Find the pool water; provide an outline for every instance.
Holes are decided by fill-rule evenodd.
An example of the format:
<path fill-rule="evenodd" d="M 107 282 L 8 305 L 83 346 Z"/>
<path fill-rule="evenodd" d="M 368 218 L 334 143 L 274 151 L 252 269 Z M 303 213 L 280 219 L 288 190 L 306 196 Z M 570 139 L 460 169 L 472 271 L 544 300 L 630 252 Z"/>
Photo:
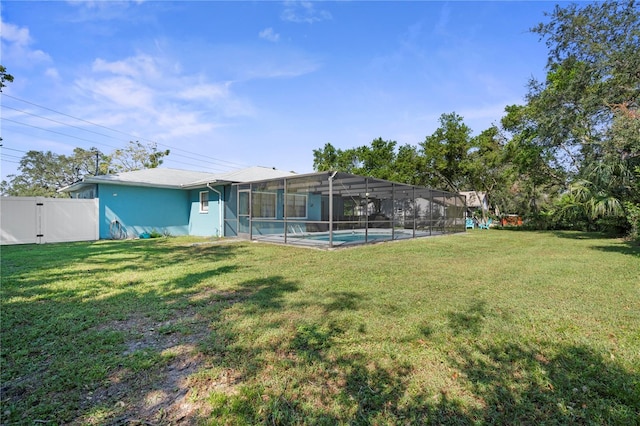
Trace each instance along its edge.
<path fill-rule="evenodd" d="M 346 243 L 351 242 L 365 242 L 365 234 L 363 233 L 346 234 L 342 233 L 334 233 L 333 238 L 333 242 L 342 242 Z M 391 240 L 392 237 L 391 234 L 368 234 L 367 241 Z M 302 238 L 309 240 L 322 241 L 330 241 L 329 234 L 323 234 L 319 235 L 310 235 Z"/>

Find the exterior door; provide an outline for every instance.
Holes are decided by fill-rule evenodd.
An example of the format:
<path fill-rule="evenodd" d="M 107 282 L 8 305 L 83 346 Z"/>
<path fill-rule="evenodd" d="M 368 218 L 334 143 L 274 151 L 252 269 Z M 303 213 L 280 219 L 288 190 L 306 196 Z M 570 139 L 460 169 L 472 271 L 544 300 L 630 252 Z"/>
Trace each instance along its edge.
<path fill-rule="evenodd" d="M 238 236 L 244 238 L 251 239 L 251 219 L 250 221 L 251 213 L 251 205 L 250 198 L 251 194 L 250 190 L 238 190 Z"/>

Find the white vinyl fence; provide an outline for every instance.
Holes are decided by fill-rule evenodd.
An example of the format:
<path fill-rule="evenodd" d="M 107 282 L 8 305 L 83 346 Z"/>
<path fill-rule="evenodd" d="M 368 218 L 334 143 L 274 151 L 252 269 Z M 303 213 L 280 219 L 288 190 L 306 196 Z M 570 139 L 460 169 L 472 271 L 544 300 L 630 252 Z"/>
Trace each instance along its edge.
<path fill-rule="evenodd" d="M 99 240 L 98 216 L 98 199 L 64 199 L 37 197 L 0 197 L 0 245 L 63 242 Z"/>

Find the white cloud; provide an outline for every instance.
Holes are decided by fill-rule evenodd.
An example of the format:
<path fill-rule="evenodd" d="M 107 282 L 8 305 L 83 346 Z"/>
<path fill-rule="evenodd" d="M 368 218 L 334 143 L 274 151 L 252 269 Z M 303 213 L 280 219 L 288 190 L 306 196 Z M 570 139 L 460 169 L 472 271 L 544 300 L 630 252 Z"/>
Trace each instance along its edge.
<path fill-rule="evenodd" d="M 313 23 L 332 19 L 331 13 L 325 10 L 320 10 L 316 9 L 314 3 L 307 1 L 285 1 L 285 8 L 281 15 L 281 20 L 299 23 Z"/>
<path fill-rule="evenodd" d="M 107 102 L 115 106 L 122 108 L 135 108 L 145 110 L 152 109 L 154 104 L 154 91 L 142 83 L 126 77 L 110 77 L 112 78 L 94 79 L 88 78 L 82 79 L 76 82 L 77 87 L 91 95 L 95 99 L 103 102 Z"/>
<path fill-rule="evenodd" d="M 169 141 L 210 140 L 218 128 L 229 125 L 231 118 L 252 116 L 255 112 L 252 104 L 232 91 L 232 81 L 210 81 L 206 75 L 186 73 L 173 57 L 141 53 L 135 56 L 112 61 L 98 58 L 93 61 L 90 68 L 74 82 L 74 113 L 93 122 L 131 134 L 141 135 L 141 139 Z"/>
<path fill-rule="evenodd" d="M 230 82 L 219 84 L 196 84 L 187 86 L 177 93 L 177 97 L 187 100 L 195 100 L 200 99 L 214 101 L 229 97 L 229 92 Z"/>
<path fill-rule="evenodd" d="M 135 7 L 143 3 L 142 1 L 122 1 L 100 0 L 67 0 L 67 4 L 76 8 L 74 13 L 67 17 L 71 22 L 104 21 L 130 19 L 131 17 L 132 6 Z"/>
<path fill-rule="evenodd" d="M 268 41 L 275 42 L 279 41 L 280 36 L 278 33 L 274 32 L 273 28 L 270 27 L 263 30 L 259 33 L 259 37 L 268 40 Z"/>
<path fill-rule="evenodd" d="M 108 72 L 113 74 L 133 77 L 158 78 L 160 73 L 155 59 L 148 55 L 142 54 L 134 57 L 130 57 L 120 61 L 108 62 L 100 58 L 96 59 L 92 65 L 93 72 Z"/>
<path fill-rule="evenodd" d="M 254 68 L 247 69 L 244 78 L 248 80 L 255 79 L 284 78 L 292 78 L 311 73 L 315 71 L 319 68 L 319 64 L 312 60 L 301 60 L 297 62 L 281 63 L 275 61 L 271 62 L 267 61 L 260 63 L 256 63 Z"/>
<path fill-rule="evenodd" d="M 449 34 L 448 28 L 450 24 L 451 20 L 451 7 L 446 3 L 444 3 L 441 8 L 439 16 L 437 21 L 433 29 L 433 33 L 443 36 Z"/>
<path fill-rule="evenodd" d="M 46 68 L 48 69 L 44 72 L 46 76 L 55 80 L 60 80 L 60 76 L 58 70 L 55 68 Z"/>
<path fill-rule="evenodd" d="M 0 17 L 0 36 L 1 44 L 0 48 L 2 51 L 4 63 L 12 63 L 16 65 L 31 65 L 44 62 L 51 62 L 50 56 L 41 50 L 32 48 L 33 41 L 28 28 L 22 27 L 6 22 Z"/>
<path fill-rule="evenodd" d="M 24 46 L 28 45 L 31 41 L 31 37 L 27 28 L 21 28 L 16 25 L 4 22 L 0 16 L 0 38 L 13 43 Z"/>

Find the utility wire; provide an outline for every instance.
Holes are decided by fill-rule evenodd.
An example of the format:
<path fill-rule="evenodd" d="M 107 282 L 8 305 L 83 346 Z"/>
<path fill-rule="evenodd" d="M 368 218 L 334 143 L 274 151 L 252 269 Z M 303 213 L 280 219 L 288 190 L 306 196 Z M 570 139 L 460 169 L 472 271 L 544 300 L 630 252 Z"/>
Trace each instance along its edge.
<path fill-rule="evenodd" d="M 6 121 L 25 126 L 52 133 L 67 137 L 76 139 L 94 144 L 98 144 L 106 146 L 113 149 L 117 149 L 119 148 L 106 144 L 107 143 L 93 141 L 76 136 L 67 134 L 53 130 L 40 127 L 6 118 L 7 117 L 0 117 L 0 119 Z"/>
<path fill-rule="evenodd" d="M 3 162 L 15 164 L 20 164 L 20 161 L 18 161 L 8 160 L 4 158 L 0 158 L 0 161 Z"/>
<path fill-rule="evenodd" d="M 2 154 L 2 157 L 9 157 L 19 159 L 23 158 L 22 157 L 10 154 Z"/>
<path fill-rule="evenodd" d="M 192 157 L 177 153 L 173 152 L 174 155 L 171 157 L 171 161 L 174 162 L 201 168 L 207 168 L 211 169 L 211 164 L 212 162 L 205 159 Z M 42 116 L 24 111 L 15 108 L 4 106 L 10 109 L 30 115 L 35 117 L 54 122 L 56 123 L 92 133 L 109 138 L 114 139 L 120 141 L 116 137 L 93 131 L 76 126 L 66 123 L 51 119 L 47 117 Z M 192 160 L 199 161 L 205 163 L 205 165 L 198 165 L 190 163 L 174 160 L 175 156 L 186 158 Z M 227 165 L 222 164 L 218 164 L 218 168 L 219 167 L 225 167 L 227 170 L 222 171 L 227 171 L 235 167 Z M 106 143 L 95 142 L 97 144 L 101 144 L 110 147 L 114 148 Z M 29 126 L 35 127 L 24 123 L 18 123 Z M 36 127 L 42 130 L 49 131 L 49 130 Z M 220 170 L 219 168 L 215 170 Z"/>
<path fill-rule="evenodd" d="M 91 141 L 77 137 L 72 135 L 68 135 L 63 133 L 54 131 L 49 129 L 46 129 L 20 122 L 2 117 L 2 120 L 10 121 L 15 123 L 34 128 L 41 130 L 50 132 L 86 141 L 97 144 L 101 144 L 99 142 Z M 204 166 L 200 164 L 195 164 L 177 160 L 171 159 L 172 162 L 176 163 L 190 166 L 198 168 L 202 168 L 210 170 L 223 172 L 227 172 L 229 170 L 222 169 L 218 166 L 212 165 Z M 10 150 L 17 152 L 27 153 L 27 151 L 19 150 L 6 147 L 2 146 L 0 149 Z M 21 159 L 21 157 L 13 156 L 16 158 Z M 11 154 L 2 154 L 8 156 Z"/>
<path fill-rule="evenodd" d="M 36 117 L 41 119 L 50 121 L 55 123 L 74 128 L 112 139 L 118 139 L 113 136 L 106 135 L 102 133 L 97 132 L 67 123 L 59 121 L 46 117 L 28 112 L 29 111 L 20 110 L 6 105 L 2 105 L 1 104 L 2 108 L 6 108 L 25 114 Z"/>
<path fill-rule="evenodd" d="M 79 130 L 89 132 L 101 136 L 119 141 L 121 140 L 116 137 L 97 132 L 87 129 L 83 128 L 59 121 L 46 117 L 28 112 L 4 105 L 1 107 L 6 108 L 22 113 L 59 124 L 71 127 Z M 201 158 L 192 157 L 177 153 L 172 153 L 176 156 L 186 158 L 191 160 L 200 161 L 208 165 L 210 165 L 211 162 Z M 186 164 L 191 165 L 197 167 L 206 167 L 204 166 L 181 162 L 182 164 Z M 235 167 L 224 165 L 218 165 L 227 168 L 233 168 Z M 28 126 L 30 125 L 23 123 L 19 123 Z M 94 143 L 100 144 L 100 142 L 96 142 Z M 103 145 L 111 147 L 105 144 Z M 179 163 L 179 161 L 175 161 Z M 173 162 L 173 156 L 172 159 Z"/>
<path fill-rule="evenodd" d="M 145 141 L 155 143 L 173 150 L 176 150 L 200 157 L 205 157 L 217 162 L 228 163 L 230 168 L 241 168 L 246 166 L 240 164 L 193 152 L 178 148 L 151 140 L 146 138 L 140 138 L 122 131 L 105 126 L 58 111 L 35 103 L 12 96 L 1 91 L 2 96 L 5 96 L 15 100 L 29 104 L 64 116 L 111 131 L 121 134 L 134 139 L 141 139 Z"/>
<path fill-rule="evenodd" d="M 3 149 L 13 151 L 24 153 L 27 153 L 27 151 L 19 150 L 15 149 L 2 146 L 0 146 L 0 149 Z"/>

